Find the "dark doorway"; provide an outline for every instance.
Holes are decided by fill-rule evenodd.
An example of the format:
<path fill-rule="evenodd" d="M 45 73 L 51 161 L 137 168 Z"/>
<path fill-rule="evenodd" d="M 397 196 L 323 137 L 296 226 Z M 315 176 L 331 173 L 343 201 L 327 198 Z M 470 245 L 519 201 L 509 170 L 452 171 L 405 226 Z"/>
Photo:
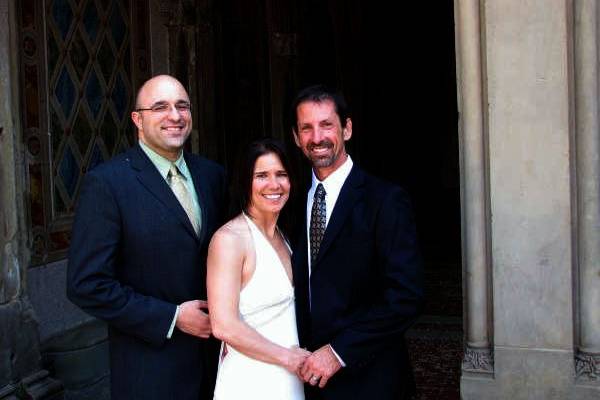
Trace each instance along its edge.
<path fill-rule="evenodd" d="M 206 154 L 217 159 L 231 169 L 240 147 L 249 140 L 265 135 L 283 138 L 294 152 L 287 111 L 292 97 L 299 88 L 314 83 L 324 83 L 341 88 L 351 106 L 354 132 L 348 147 L 353 159 L 368 171 L 402 186 L 408 191 L 413 201 L 425 265 L 427 298 L 424 318 L 407 334 L 411 343 L 422 399 L 436 398 L 457 399 L 462 332 L 460 200 L 453 1 L 388 3 L 363 0 L 298 1 L 294 0 L 221 0 L 208 7 L 209 1 L 194 10 L 201 38 L 197 40 L 196 53 L 205 57 L 196 61 L 199 79 L 211 78 L 210 93 L 199 93 L 200 99 L 214 99 L 214 105 L 206 106 L 199 117 L 212 123 L 206 136 L 219 146 Z M 309 171 L 296 151 L 298 163 L 304 171 Z"/>

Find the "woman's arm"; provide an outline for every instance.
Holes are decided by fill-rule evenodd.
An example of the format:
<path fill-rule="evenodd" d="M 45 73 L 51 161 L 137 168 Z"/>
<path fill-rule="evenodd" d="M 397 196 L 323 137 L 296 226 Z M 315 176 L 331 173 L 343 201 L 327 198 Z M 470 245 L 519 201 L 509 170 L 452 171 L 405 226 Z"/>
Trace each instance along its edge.
<path fill-rule="evenodd" d="M 299 348 L 286 348 L 278 345 L 268 340 L 239 318 L 239 299 L 242 286 L 242 274 L 248 246 L 248 239 L 233 231 L 230 224 L 216 232 L 211 241 L 209 248 L 207 264 L 207 284 L 209 311 L 213 335 L 244 354 L 252 358 L 284 367 L 292 373 L 296 373 L 310 352 Z"/>

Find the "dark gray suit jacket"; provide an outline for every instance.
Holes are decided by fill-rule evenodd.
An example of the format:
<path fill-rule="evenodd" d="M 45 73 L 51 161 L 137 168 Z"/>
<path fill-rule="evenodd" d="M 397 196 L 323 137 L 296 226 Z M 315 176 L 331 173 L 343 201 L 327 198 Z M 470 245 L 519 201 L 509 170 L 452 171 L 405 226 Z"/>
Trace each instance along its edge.
<path fill-rule="evenodd" d="M 192 175 L 202 213 L 202 230 L 197 236 L 186 214 L 167 183 L 143 151 L 138 145 L 87 173 L 82 187 L 72 233 L 68 270 L 67 291 L 70 299 L 88 313 L 107 322 L 109 330 L 112 399 L 190 399 L 211 398 L 217 357 L 210 342 L 187 335 L 176 329 L 171 339 L 166 338 L 177 304 L 194 299 L 206 299 L 206 256 L 209 239 L 222 222 L 225 199 L 226 182 L 223 169 L 215 163 L 191 154 L 183 155 Z"/>
<path fill-rule="evenodd" d="M 423 296 L 421 267 L 412 212 L 407 196 L 400 188 L 389 184 L 367 174 L 355 165 L 342 188 L 329 222 L 315 263 L 311 266 L 309 303 L 309 288 L 306 220 L 293 255 L 297 319 L 301 345 L 313 351 L 329 342 L 347 365 L 334 375 L 323 390 L 314 391 L 307 387 L 307 397 L 331 399 L 399 399 L 415 387 L 404 341 L 404 332 L 415 320 L 420 311 Z"/>

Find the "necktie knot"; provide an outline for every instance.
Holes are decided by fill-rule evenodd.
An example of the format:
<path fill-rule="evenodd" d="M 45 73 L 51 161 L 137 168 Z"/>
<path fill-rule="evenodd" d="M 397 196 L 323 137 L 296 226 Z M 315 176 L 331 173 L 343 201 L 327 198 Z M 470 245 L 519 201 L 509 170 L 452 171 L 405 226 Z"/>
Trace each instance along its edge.
<path fill-rule="evenodd" d="M 315 199 L 324 200 L 326 195 L 326 192 L 322 184 L 320 182 L 317 186 L 314 196 Z"/>
<path fill-rule="evenodd" d="M 169 179 L 177 179 L 181 178 L 181 174 L 179 172 L 178 168 L 173 164 L 170 165 L 169 174 Z"/>

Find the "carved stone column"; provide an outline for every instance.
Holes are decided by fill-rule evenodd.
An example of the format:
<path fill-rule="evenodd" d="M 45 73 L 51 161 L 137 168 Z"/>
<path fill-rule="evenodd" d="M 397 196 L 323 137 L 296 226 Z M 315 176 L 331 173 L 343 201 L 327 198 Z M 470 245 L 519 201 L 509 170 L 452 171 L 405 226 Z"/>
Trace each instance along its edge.
<path fill-rule="evenodd" d="M 465 296 L 465 330 L 466 342 L 463 363 L 463 371 L 490 373 L 493 369 L 493 357 L 490 348 L 491 337 L 489 332 L 490 310 L 488 289 L 489 282 L 488 223 L 488 214 L 486 133 L 484 127 L 483 91 L 479 0 L 456 0 L 455 8 L 457 44 L 456 48 L 457 58 L 458 101 L 460 117 L 459 123 L 461 166 L 461 191 L 463 242 L 463 269 Z"/>
<path fill-rule="evenodd" d="M 600 37 L 598 27 L 598 4 L 596 0 L 577 0 L 575 4 L 575 86 L 576 124 L 578 223 L 579 299 L 579 335 L 578 352 L 575 357 L 576 374 L 579 379 L 595 381 L 600 381 L 600 205 L 600 129 L 599 78 L 599 59 L 598 44 Z"/>
<path fill-rule="evenodd" d="M 49 378 L 48 372 L 40 369 L 40 358 L 38 327 L 34 314 L 23 285 L 29 258 L 26 244 L 23 191 L 24 163 L 22 159 L 22 151 L 16 85 L 18 81 L 16 70 L 18 65 L 14 55 L 19 53 L 16 49 L 14 1 L 0 0 L 0 92 L 3 96 L 0 100 L 0 303 L 0 399 L 26 398 L 31 399 L 50 399 L 60 395 L 62 388 L 60 383 Z"/>

